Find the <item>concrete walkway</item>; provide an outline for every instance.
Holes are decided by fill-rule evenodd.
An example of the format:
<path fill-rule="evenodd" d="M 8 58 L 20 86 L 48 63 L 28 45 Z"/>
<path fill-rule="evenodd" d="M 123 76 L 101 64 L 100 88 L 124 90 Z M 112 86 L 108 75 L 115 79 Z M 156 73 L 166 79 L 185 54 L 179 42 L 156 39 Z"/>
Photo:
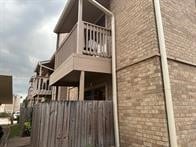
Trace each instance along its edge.
<path fill-rule="evenodd" d="M 30 142 L 30 137 L 16 137 L 18 138 L 9 139 L 7 146 L 8 147 L 31 147 Z"/>

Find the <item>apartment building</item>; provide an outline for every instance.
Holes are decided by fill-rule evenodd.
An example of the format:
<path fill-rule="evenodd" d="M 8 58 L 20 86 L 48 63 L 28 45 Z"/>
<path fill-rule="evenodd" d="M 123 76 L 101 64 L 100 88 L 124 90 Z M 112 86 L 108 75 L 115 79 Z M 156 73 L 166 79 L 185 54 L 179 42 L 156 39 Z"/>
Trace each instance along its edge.
<path fill-rule="evenodd" d="M 98 9 L 92 6 L 88 1 L 84 1 L 83 6 L 81 5 L 80 11 L 82 11 L 83 15 L 78 15 L 78 1 L 71 1 L 67 3 L 67 8 L 65 8 L 62 15 L 57 24 L 55 29 L 55 33 L 57 33 L 57 47 L 55 55 L 55 69 L 50 78 L 50 85 L 55 86 L 67 87 L 67 100 L 112 100 L 111 84 L 112 86 L 111 73 L 111 31 L 106 25 L 105 15 Z M 106 6 L 110 5 L 108 1 L 101 1 Z M 89 16 L 89 12 L 92 10 L 93 14 Z"/>
<path fill-rule="evenodd" d="M 12 76 L 8 75 L 0 75 L 0 105 L 3 104 L 12 104 L 13 102 L 13 93 L 12 80 Z"/>
<path fill-rule="evenodd" d="M 50 85 L 57 87 L 64 87 L 66 91 L 63 95 L 66 95 L 65 100 L 114 100 L 114 91 L 115 77 L 113 71 L 115 66 L 113 60 L 116 56 L 117 91 L 118 105 L 118 117 L 120 137 L 120 145 L 123 147 L 139 147 L 143 146 L 164 147 L 196 147 L 196 113 L 195 109 L 196 103 L 196 21 L 196 4 L 195 0 L 178 1 L 176 0 L 113 0 L 68 0 L 64 10 L 56 26 L 54 31 L 57 35 L 57 46 L 55 54 L 54 71 L 50 77 Z M 116 55 L 112 56 L 114 52 L 111 48 L 115 46 Z M 56 97 L 62 97 L 57 91 Z M 111 29 L 115 24 L 115 32 Z"/>
<path fill-rule="evenodd" d="M 21 97 L 16 95 L 13 96 L 13 101 L 12 99 L 13 103 L 11 104 L 4 104 L 0 105 L 0 113 L 3 112 L 10 113 L 10 114 L 14 112 L 20 111 L 20 107 Z"/>
<path fill-rule="evenodd" d="M 52 90 L 56 91 L 55 90 L 55 89 L 50 86 L 49 85 L 49 77 L 53 71 L 53 60 L 48 60 L 50 61 L 42 61 L 38 63 L 35 69 L 35 75 L 31 77 L 30 81 L 29 82 L 29 86 L 27 100 L 29 101 L 29 105 L 33 105 L 38 103 L 41 102 L 50 101 L 52 98 Z"/>

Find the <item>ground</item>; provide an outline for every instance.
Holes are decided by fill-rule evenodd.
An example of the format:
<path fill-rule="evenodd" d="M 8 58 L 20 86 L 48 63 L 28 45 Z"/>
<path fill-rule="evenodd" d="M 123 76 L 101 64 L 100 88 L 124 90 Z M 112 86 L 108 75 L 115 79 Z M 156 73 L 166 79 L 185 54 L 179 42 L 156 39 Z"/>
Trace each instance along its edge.
<path fill-rule="evenodd" d="M 9 139 L 7 147 L 31 147 L 30 142 L 30 137 L 15 137 L 17 138 L 13 138 Z"/>
<path fill-rule="evenodd" d="M 20 129 L 19 125 L 15 124 L 14 125 L 10 125 L 10 121 L 9 118 L 0 118 L 0 125 L 2 125 L 4 129 L 4 133 L 9 132 L 9 141 L 8 139 L 7 147 L 31 147 L 30 144 L 30 137 L 20 137 Z"/>

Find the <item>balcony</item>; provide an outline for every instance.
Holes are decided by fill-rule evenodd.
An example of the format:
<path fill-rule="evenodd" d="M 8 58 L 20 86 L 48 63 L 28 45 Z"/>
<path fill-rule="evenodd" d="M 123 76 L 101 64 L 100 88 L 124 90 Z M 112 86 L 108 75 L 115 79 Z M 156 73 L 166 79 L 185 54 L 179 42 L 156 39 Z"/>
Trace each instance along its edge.
<path fill-rule="evenodd" d="M 39 96 L 43 97 L 41 96 L 48 96 L 52 95 L 52 91 L 49 85 L 49 78 L 47 77 L 42 77 L 38 76 L 38 78 L 37 76 L 33 84 L 33 88 L 32 95 L 34 97 Z"/>
<path fill-rule="evenodd" d="M 63 62 L 64 61 L 68 58 L 71 54 L 76 53 L 77 45 L 77 23 L 72 29 L 71 31 L 62 42 L 59 46 L 55 55 L 55 69 L 57 69 Z"/>
<path fill-rule="evenodd" d="M 51 90 L 47 90 L 41 89 L 43 90 L 36 90 L 34 91 L 34 95 L 51 95 L 52 93 L 52 91 Z"/>
<path fill-rule="evenodd" d="M 77 53 L 81 53 L 84 55 L 92 56 L 94 57 L 111 58 L 111 44 L 110 46 L 111 38 L 111 31 L 108 29 L 104 27 L 99 26 L 91 23 L 85 22 L 83 20 L 83 36 L 80 38 L 78 38 L 77 33 L 77 29 L 78 25 L 76 24 L 72 29 L 70 33 L 66 37 L 60 45 L 56 53 L 55 60 L 56 58 L 55 65 L 55 69 L 59 67 L 64 61 L 68 59 L 72 54 Z M 80 47 L 78 52 L 77 51 L 77 39 L 82 39 L 82 46 Z"/>
<path fill-rule="evenodd" d="M 100 73 L 105 73 L 110 74 L 111 72 L 111 30 L 105 27 L 99 26 L 88 22 L 82 21 L 81 26 L 80 25 L 82 32 L 78 35 L 78 23 L 76 23 L 69 33 L 59 45 L 56 52 L 55 57 L 55 70 L 53 74 L 51 75 L 50 80 L 50 85 L 53 85 L 61 79 L 67 76 L 67 80 L 71 78 L 77 80 L 75 81 L 68 81 L 72 84 L 75 82 L 77 83 L 78 75 L 77 71 L 84 71 Z M 78 40 L 80 44 L 78 47 L 77 44 Z M 66 81 L 65 79 L 64 82 Z M 71 84 L 66 84 L 69 85 Z"/>

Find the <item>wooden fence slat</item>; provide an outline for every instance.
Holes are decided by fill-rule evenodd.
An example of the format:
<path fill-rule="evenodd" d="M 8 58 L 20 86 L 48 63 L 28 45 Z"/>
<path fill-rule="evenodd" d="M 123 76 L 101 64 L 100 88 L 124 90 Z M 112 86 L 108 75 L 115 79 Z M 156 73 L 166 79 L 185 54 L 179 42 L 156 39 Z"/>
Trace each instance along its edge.
<path fill-rule="evenodd" d="M 39 106 L 37 106 L 36 109 L 36 123 L 35 127 L 36 129 L 34 138 L 35 138 L 34 146 L 37 147 L 37 143 L 36 145 L 38 138 L 38 124 L 37 124 L 39 121 L 38 117 L 39 119 Z"/>
<path fill-rule="evenodd" d="M 76 106 L 74 102 L 71 102 L 71 104 L 70 111 L 71 109 L 70 116 L 70 124 L 69 129 L 70 127 L 69 138 L 69 147 L 74 147 L 75 137 L 74 139 L 75 131 L 75 124 L 76 114 L 75 109 L 76 107 L 74 106 Z"/>
<path fill-rule="evenodd" d="M 70 116 L 69 118 L 70 112 L 70 103 L 67 103 L 65 102 L 64 106 L 65 110 L 64 108 L 64 113 L 63 128 L 63 133 L 64 131 L 63 136 L 62 146 L 65 147 L 63 146 L 68 146 L 68 142 L 69 138 L 68 136 L 69 132 L 69 120 Z"/>
<path fill-rule="evenodd" d="M 98 125 L 97 127 L 98 123 L 98 103 L 93 103 L 93 114 L 94 118 L 93 116 L 94 120 L 93 118 L 94 124 L 94 137 L 93 135 L 94 139 L 94 146 L 97 147 L 98 147 Z"/>
<path fill-rule="evenodd" d="M 41 119 L 40 128 L 41 126 L 40 131 L 40 141 L 39 139 L 40 143 L 39 147 L 43 147 L 45 145 L 43 144 L 44 142 L 43 143 L 44 137 L 44 131 L 45 129 L 46 117 L 45 118 L 46 114 L 45 116 L 46 110 L 46 104 L 42 104 L 41 113 Z"/>
<path fill-rule="evenodd" d="M 45 114 L 45 122 L 44 126 L 43 141 L 43 147 L 48 147 L 48 142 L 49 128 L 50 113 L 50 105 L 47 103 L 45 106 L 46 111 Z"/>
<path fill-rule="evenodd" d="M 84 100 L 81 104 L 81 108 L 82 106 L 81 111 L 81 127 L 80 125 L 81 129 L 80 128 L 81 132 L 81 136 L 79 137 L 81 137 L 80 141 L 81 143 L 81 147 L 84 147 L 85 141 L 85 112 L 86 108 L 85 105 L 86 107 Z"/>
<path fill-rule="evenodd" d="M 79 105 L 80 107 L 79 103 L 76 103 L 76 118 L 75 131 L 75 136 L 74 137 L 76 138 L 75 143 L 75 147 L 78 147 L 79 133 L 79 126 L 80 128 L 79 123 L 79 108 L 80 110 Z"/>
<path fill-rule="evenodd" d="M 55 139 L 56 141 L 56 137 L 57 131 L 56 133 L 57 121 L 57 116 L 58 110 L 57 112 L 58 108 L 57 102 L 53 102 L 54 104 L 54 114 L 52 120 L 53 121 L 52 128 L 51 141 L 51 147 L 55 147 L 55 142 L 56 144 Z"/>
<path fill-rule="evenodd" d="M 48 143 L 48 147 L 53 147 L 52 144 L 52 137 L 55 132 L 53 132 L 54 123 L 55 109 L 55 103 L 53 102 L 49 105 L 51 105 L 50 116 L 49 132 Z"/>
<path fill-rule="evenodd" d="M 32 125 L 31 136 L 31 140 L 33 146 L 34 141 L 35 131 L 35 125 Z M 35 115 L 36 117 L 35 112 L 36 112 L 35 109 L 35 107 L 32 113 L 32 124 L 35 124 L 36 122 L 36 121 L 35 118 L 36 120 Z"/>
<path fill-rule="evenodd" d="M 89 102 L 88 103 L 88 116 L 87 121 L 88 119 L 87 123 L 88 121 L 87 128 L 87 145 L 92 146 L 93 145 L 92 142 L 92 129 L 93 123 L 91 118 L 92 118 L 93 111 L 92 107 L 93 109 L 92 105 L 92 101 L 91 101 Z"/>
<path fill-rule="evenodd" d="M 112 103 L 111 101 L 78 101 L 74 102 L 57 102 L 45 103 L 36 105 L 33 109 L 32 132 L 31 138 L 33 147 L 86 147 L 90 146 L 95 147 L 109 147 L 114 146 L 114 131 Z"/>
<path fill-rule="evenodd" d="M 103 135 L 103 123 L 102 125 L 103 120 L 102 113 L 103 109 L 103 105 L 101 101 L 98 106 L 98 145 L 99 147 L 103 147 L 103 138 L 104 140 Z"/>
<path fill-rule="evenodd" d="M 57 131 L 56 136 L 56 143 L 55 143 L 57 147 L 61 147 L 62 143 L 62 139 L 63 137 L 62 133 L 64 133 L 62 131 L 63 127 L 63 123 L 64 117 L 63 119 L 64 115 L 63 117 L 64 113 L 64 110 L 63 112 L 64 108 L 64 104 L 65 103 L 61 102 L 58 104 L 57 111 L 57 122 L 56 133 Z"/>

